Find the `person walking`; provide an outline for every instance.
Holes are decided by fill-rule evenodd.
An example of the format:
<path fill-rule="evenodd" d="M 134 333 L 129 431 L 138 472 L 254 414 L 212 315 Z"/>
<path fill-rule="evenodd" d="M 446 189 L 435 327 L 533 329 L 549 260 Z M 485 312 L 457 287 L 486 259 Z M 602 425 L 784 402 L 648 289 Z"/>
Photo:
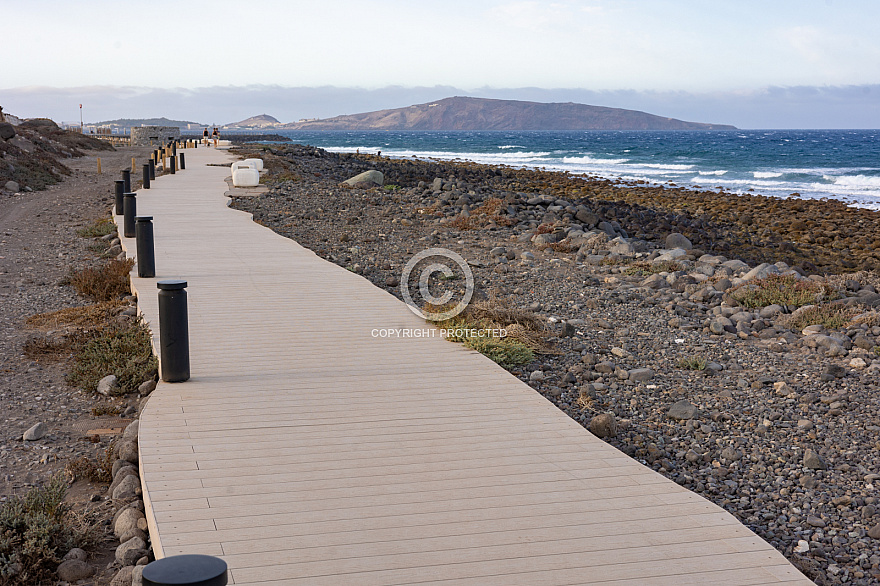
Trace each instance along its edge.
<path fill-rule="evenodd" d="M 219 140 L 220 136 L 219 131 L 217 127 L 214 127 L 212 135 L 213 140 L 215 148 L 219 146 Z"/>
<path fill-rule="evenodd" d="M 206 146 L 210 146 L 209 143 L 209 134 L 208 129 L 206 126 L 203 132 L 203 142 Z"/>

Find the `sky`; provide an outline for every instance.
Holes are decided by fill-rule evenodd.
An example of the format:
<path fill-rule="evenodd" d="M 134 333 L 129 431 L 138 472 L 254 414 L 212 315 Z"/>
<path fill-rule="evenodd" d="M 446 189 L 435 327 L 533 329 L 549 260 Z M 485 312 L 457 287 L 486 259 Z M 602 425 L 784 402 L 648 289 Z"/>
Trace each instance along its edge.
<path fill-rule="evenodd" d="M 86 121 L 155 116 L 222 124 L 265 112 L 284 122 L 422 103 L 453 95 L 578 102 L 638 109 L 687 120 L 732 124 L 745 128 L 880 128 L 880 3 L 875 0 L 593 0 L 542 2 L 527 0 L 370 0 L 152 1 L 146 4 L 128 1 L 10 0 L 0 5 L 4 21 L 13 24 L 19 50 L 0 64 L 0 106 L 22 117 L 47 116 L 59 121 L 78 120 L 80 102 Z"/>

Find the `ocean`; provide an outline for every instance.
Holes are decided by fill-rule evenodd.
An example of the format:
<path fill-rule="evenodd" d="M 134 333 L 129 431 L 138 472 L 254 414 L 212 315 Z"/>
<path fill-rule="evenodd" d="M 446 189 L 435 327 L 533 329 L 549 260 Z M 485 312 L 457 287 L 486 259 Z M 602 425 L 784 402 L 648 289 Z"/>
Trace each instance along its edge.
<path fill-rule="evenodd" d="M 719 187 L 737 194 L 752 193 L 778 197 L 825 198 L 841 200 L 852 206 L 880 210 L 880 130 L 739 130 L 735 131 L 619 131 L 533 132 L 415 131 L 323 132 L 282 131 L 277 133 L 289 137 L 295 142 L 339 152 L 380 152 L 385 156 L 451 160 L 458 159 L 516 167 L 541 168 L 622 180 L 643 180 L 658 184 L 674 183 L 679 186 L 713 190 Z"/>

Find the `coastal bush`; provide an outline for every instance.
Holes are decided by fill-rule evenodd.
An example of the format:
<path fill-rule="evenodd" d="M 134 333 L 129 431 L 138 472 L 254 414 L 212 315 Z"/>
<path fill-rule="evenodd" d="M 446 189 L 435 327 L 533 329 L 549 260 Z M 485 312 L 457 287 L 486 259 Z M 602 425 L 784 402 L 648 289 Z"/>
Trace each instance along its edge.
<path fill-rule="evenodd" d="M 88 457 L 84 456 L 68 461 L 65 467 L 65 472 L 70 482 L 74 482 L 78 479 L 83 478 L 95 482 L 101 482 L 108 483 L 112 482 L 112 467 L 115 460 L 114 449 L 115 451 L 115 442 L 111 442 L 110 446 L 105 450 L 103 455 L 92 461 Z"/>
<path fill-rule="evenodd" d="M 829 329 L 837 329 L 845 326 L 854 317 L 864 312 L 864 308 L 852 306 L 843 306 L 826 303 L 819 305 L 805 307 L 797 312 L 780 318 L 779 324 L 798 331 L 812 325 L 821 325 Z"/>
<path fill-rule="evenodd" d="M 828 282 L 803 279 L 799 279 L 793 275 L 771 275 L 765 278 L 748 281 L 730 291 L 729 296 L 743 307 L 750 308 L 759 308 L 775 304 L 783 306 L 799 307 L 835 299 L 840 296 Z"/>
<path fill-rule="evenodd" d="M 67 376 L 68 383 L 90 392 L 95 392 L 99 379 L 111 374 L 116 375 L 118 384 L 115 393 L 120 395 L 134 392 L 141 383 L 149 378 L 158 366 L 158 362 L 152 351 L 150 330 L 141 320 L 125 325 L 107 328 L 87 343 L 75 354 L 72 366 Z"/>
<path fill-rule="evenodd" d="M 464 340 L 464 346 L 475 350 L 486 356 L 505 368 L 510 368 L 514 366 L 531 362 L 534 358 L 534 351 L 522 342 L 508 338 L 478 337 L 471 337 Z"/>
<path fill-rule="evenodd" d="M 95 238 L 102 237 L 115 232 L 117 227 L 109 218 L 102 218 L 97 220 L 92 224 L 86 227 L 77 230 L 77 235 L 83 238 Z"/>
<path fill-rule="evenodd" d="M 640 261 L 632 264 L 622 271 L 627 275 L 636 276 L 648 276 L 665 272 L 669 273 L 683 270 L 684 267 L 679 263 L 674 261 L 662 261 L 658 263 L 652 263 L 645 261 Z"/>
<path fill-rule="evenodd" d="M 707 361 L 704 357 L 695 357 L 686 357 L 679 360 L 677 366 L 682 369 L 687 370 L 701 371 L 706 369 Z"/>
<path fill-rule="evenodd" d="M 61 475 L 55 475 L 46 486 L 33 488 L 23 496 L 13 496 L 0 506 L 0 584 L 7 586 L 42 584 L 53 584 L 57 581 L 54 573 L 64 554 L 74 547 L 87 545 L 90 540 L 90 534 L 76 518 L 64 502 L 67 485 Z"/>
<path fill-rule="evenodd" d="M 96 301 L 109 301 L 117 299 L 130 293 L 130 283 L 129 274 L 134 264 L 134 259 L 117 260 L 113 259 L 98 267 L 89 267 L 74 271 L 63 282 L 70 285 L 81 295 L 91 298 Z"/>
<path fill-rule="evenodd" d="M 489 198 L 480 206 L 469 212 L 469 216 L 458 215 L 449 225 L 460 230 L 473 230 L 483 228 L 493 224 L 497 226 L 511 226 L 517 223 L 515 218 L 501 213 L 506 210 L 506 205 L 503 199 L 499 198 Z"/>

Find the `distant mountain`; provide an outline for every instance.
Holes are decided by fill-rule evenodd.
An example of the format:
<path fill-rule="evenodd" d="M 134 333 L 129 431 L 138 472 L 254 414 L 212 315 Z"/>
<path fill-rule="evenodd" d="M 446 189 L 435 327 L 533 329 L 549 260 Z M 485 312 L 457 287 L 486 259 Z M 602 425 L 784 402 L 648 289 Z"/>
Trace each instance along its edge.
<path fill-rule="evenodd" d="M 232 127 L 243 128 L 262 128 L 278 126 L 281 123 L 275 118 L 266 114 L 262 114 L 260 115 L 254 116 L 238 122 L 230 123 L 224 126 L 226 128 Z"/>
<path fill-rule="evenodd" d="M 127 127 L 144 125 L 151 126 L 164 126 L 186 128 L 190 125 L 201 126 L 207 126 L 197 122 L 174 120 L 170 120 L 164 117 L 159 118 L 135 119 L 121 119 L 98 122 L 90 124 L 96 126 L 123 126 Z"/>
<path fill-rule="evenodd" d="M 508 131 L 535 130 L 734 130 L 735 126 L 689 122 L 654 115 L 639 111 L 572 103 L 547 103 L 462 97 L 452 97 L 430 103 L 318 120 L 301 121 L 284 125 L 280 128 L 298 130 L 503 130 Z"/>

